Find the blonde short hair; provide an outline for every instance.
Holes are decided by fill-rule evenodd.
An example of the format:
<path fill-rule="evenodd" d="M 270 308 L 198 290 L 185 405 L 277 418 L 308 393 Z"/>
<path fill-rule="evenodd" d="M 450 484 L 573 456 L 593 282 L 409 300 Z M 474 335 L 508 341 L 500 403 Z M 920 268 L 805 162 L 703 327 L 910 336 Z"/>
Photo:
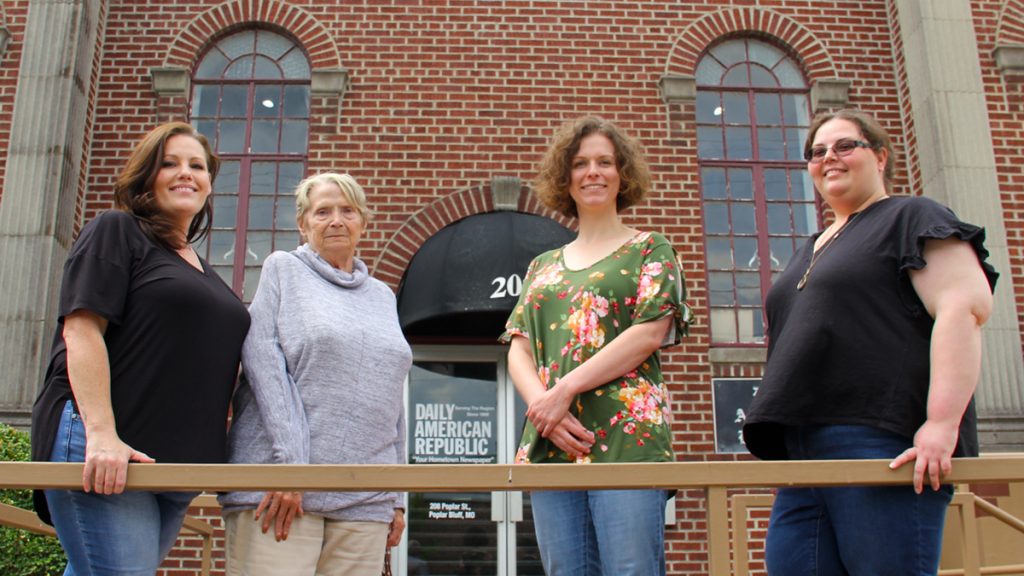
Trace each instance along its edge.
<path fill-rule="evenodd" d="M 311 206 L 309 195 L 314 187 L 324 184 L 333 184 L 337 186 L 349 204 L 357 210 L 361 217 L 364 225 L 369 221 L 370 213 L 367 205 L 365 192 L 361 186 L 351 175 L 344 173 L 325 172 L 308 177 L 300 182 L 295 190 L 296 206 L 296 219 L 300 222 Z"/>

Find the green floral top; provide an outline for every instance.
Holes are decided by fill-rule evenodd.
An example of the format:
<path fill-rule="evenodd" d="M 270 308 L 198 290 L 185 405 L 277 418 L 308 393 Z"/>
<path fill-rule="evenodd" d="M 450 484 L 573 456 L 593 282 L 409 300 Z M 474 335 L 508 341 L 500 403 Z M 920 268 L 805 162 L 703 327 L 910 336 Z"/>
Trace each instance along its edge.
<path fill-rule="evenodd" d="M 589 358 L 631 325 L 673 316 L 675 320 L 664 345 L 678 344 L 693 316 L 685 301 L 685 287 L 674 249 L 661 234 L 639 233 L 611 254 L 584 270 L 571 270 L 565 266 L 562 247 L 540 255 L 530 264 L 519 301 L 509 318 L 501 340 L 507 342 L 517 334 L 529 339 L 540 379 L 548 387 Z M 633 371 L 578 396 L 570 409 L 582 424 L 595 433 L 596 441 L 589 455 L 574 460 L 579 463 L 672 461 L 668 393 L 663 381 L 657 350 Z M 571 457 L 550 441 L 540 436 L 533 425 L 527 420 L 515 461 L 519 463 L 570 462 Z"/>

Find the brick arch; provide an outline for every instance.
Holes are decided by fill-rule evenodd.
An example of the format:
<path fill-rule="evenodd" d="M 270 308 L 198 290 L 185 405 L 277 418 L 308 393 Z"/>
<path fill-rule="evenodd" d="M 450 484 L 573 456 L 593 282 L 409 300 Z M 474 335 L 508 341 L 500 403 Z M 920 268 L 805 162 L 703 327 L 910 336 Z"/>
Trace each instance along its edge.
<path fill-rule="evenodd" d="M 1024 44 L 1024 0 L 1006 0 L 1001 9 L 997 28 L 996 41 L 997 45 L 1002 44 Z"/>
<path fill-rule="evenodd" d="M 836 68 L 826 49 L 809 30 L 789 17 L 767 10 L 756 8 L 737 8 L 717 11 L 706 15 L 691 23 L 679 36 L 670 52 L 666 65 L 666 74 L 693 76 L 699 58 L 706 48 L 720 38 L 744 33 L 770 37 L 781 41 L 792 49 L 803 66 L 809 79 L 824 78 L 834 78 L 838 76 Z"/>
<path fill-rule="evenodd" d="M 469 216 L 495 211 L 494 203 L 489 184 L 482 184 L 442 196 L 408 218 L 405 222 L 385 244 L 373 269 L 374 276 L 389 285 L 396 291 L 403 275 L 414 255 L 426 241 L 445 226 Z M 567 228 L 576 229 L 575 220 L 567 218 L 545 207 L 537 201 L 529 186 L 522 185 L 516 211 L 551 218 Z"/>
<path fill-rule="evenodd" d="M 314 17 L 306 11 L 279 0 L 230 0 L 203 12 L 186 25 L 171 44 L 164 58 L 164 66 L 188 68 L 212 39 L 217 38 L 225 31 L 256 23 L 269 25 L 283 29 L 294 35 L 305 49 L 313 69 L 329 69 L 342 67 L 337 46 L 326 28 Z"/>

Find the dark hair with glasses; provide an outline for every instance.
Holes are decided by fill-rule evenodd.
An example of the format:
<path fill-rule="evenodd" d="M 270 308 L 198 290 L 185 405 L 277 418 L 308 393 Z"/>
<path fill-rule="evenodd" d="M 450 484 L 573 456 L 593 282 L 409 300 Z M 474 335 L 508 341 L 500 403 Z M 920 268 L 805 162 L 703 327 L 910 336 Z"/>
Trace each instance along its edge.
<path fill-rule="evenodd" d="M 895 159 L 895 155 L 889 135 L 873 117 L 867 113 L 856 109 L 843 109 L 833 112 L 824 112 L 815 116 L 811 123 L 804 147 L 804 158 L 813 163 L 817 153 L 821 155 L 817 162 L 821 161 L 827 153 L 821 154 L 821 150 L 814 151 L 813 144 L 816 133 L 824 123 L 837 119 L 845 120 L 856 125 L 861 133 L 863 140 L 842 139 L 833 144 L 832 148 L 837 156 L 846 156 L 858 147 L 868 148 L 874 150 L 886 150 L 888 155 L 883 175 L 886 192 L 892 193 Z"/>

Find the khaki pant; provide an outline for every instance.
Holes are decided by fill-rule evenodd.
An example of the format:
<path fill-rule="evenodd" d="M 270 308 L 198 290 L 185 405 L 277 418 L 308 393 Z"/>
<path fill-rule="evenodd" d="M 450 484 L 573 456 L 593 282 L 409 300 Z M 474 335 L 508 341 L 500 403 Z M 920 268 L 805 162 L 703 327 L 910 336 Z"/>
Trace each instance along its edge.
<path fill-rule="evenodd" d="M 229 514 L 225 519 L 227 576 L 380 576 L 383 568 L 389 525 L 385 523 L 340 521 L 309 513 L 293 521 L 287 540 L 276 542 L 272 527 L 265 535 L 261 529 L 262 522 L 255 521 L 252 510 Z"/>

